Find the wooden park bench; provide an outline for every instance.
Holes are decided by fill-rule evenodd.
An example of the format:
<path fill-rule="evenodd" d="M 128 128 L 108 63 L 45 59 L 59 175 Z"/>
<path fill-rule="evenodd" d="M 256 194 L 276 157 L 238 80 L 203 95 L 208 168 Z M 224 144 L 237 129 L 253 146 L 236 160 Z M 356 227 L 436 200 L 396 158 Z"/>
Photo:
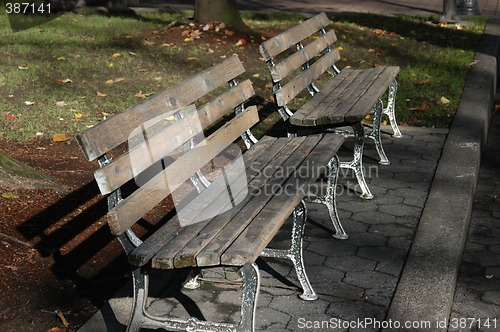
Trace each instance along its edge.
<path fill-rule="evenodd" d="M 362 193 L 361 197 L 368 199 L 373 197 L 367 185 L 363 174 L 362 157 L 365 136 L 374 139 L 381 165 L 386 165 L 390 163 L 382 147 L 380 129 L 382 114 L 388 115 L 396 137 L 401 135 L 395 119 L 394 106 L 397 88 L 396 78 L 400 67 L 391 66 L 360 70 L 348 69 L 339 70 L 335 63 L 340 59 L 339 49 L 335 46 L 336 36 L 334 31 L 324 29 L 331 23 L 325 13 L 321 13 L 266 41 L 260 45 L 260 52 L 269 67 L 273 83 L 273 93 L 281 115 L 287 124 L 289 135 L 296 135 L 299 129 L 328 130 L 335 129 L 341 126 L 351 126 L 354 131 L 355 143 L 353 160 L 349 162 L 341 162 L 340 167 L 354 170 Z M 374 112 L 374 123 L 372 132 L 365 135 L 362 123 L 362 119 Z M 304 91 L 308 91 L 312 97 L 302 103 L 298 97 L 303 95 Z M 388 90 L 388 106 L 384 110 L 381 98 Z M 334 77 L 328 78 L 327 71 Z"/>
<path fill-rule="evenodd" d="M 78 135 L 78 140 L 88 160 L 98 160 L 100 167 L 94 174 L 102 195 L 108 195 L 108 221 L 112 234 L 117 236 L 126 253 L 133 272 L 134 300 L 127 331 L 137 331 L 142 327 L 195 331 L 253 331 L 257 298 L 260 280 L 259 270 L 255 262 L 259 256 L 285 258 L 292 261 L 303 290 L 300 298 L 314 301 L 317 296 L 310 284 L 304 269 L 302 247 L 306 210 L 303 202 L 308 186 L 315 185 L 317 173 L 312 167 L 327 166 L 329 192 L 334 191 L 338 167 L 337 151 L 345 137 L 332 133 L 290 138 L 285 137 L 277 138 L 266 136 L 257 141 L 249 129 L 260 120 L 255 105 L 245 108 L 244 103 L 255 93 L 249 79 L 238 84 L 235 79 L 245 71 L 238 57 L 234 56 L 110 118 Z M 156 316 L 148 312 L 146 305 L 148 294 L 148 272 L 152 269 L 186 269 L 203 270 L 211 267 L 238 267 L 243 284 L 242 294 L 241 321 L 237 324 L 205 321 L 192 317 L 186 320 L 174 317 Z M 154 233 L 143 239 L 137 235 L 138 220 L 144 225 L 144 215 L 157 209 L 158 204 L 172 198 L 176 212 L 164 211 L 167 215 Z M 267 249 L 268 244 L 291 214 L 293 223 L 290 249 Z M 243 142 L 248 148 L 242 155 Z M 123 152 L 112 159 L 109 155 Z"/>

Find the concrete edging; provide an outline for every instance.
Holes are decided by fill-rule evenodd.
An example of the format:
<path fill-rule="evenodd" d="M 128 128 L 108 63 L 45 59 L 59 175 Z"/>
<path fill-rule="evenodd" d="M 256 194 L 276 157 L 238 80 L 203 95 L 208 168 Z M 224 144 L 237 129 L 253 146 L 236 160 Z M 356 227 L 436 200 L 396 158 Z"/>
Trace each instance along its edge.
<path fill-rule="evenodd" d="M 438 327 L 437 322 L 447 322 L 451 313 L 458 274 L 469 226 L 474 195 L 477 183 L 482 150 L 485 146 L 492 112 L 494 106 L 497 80 L 497 59 L 500 46 L 500 19 L 490 18 L 475 58 L 477 62 L 470 70 L 457 113 L 450 129 L 422 215 L 415 237 L 386 318 L 393 321 L 427 321 L 431 323 L 433 331 L 447 331 L 447 324 Z"/>

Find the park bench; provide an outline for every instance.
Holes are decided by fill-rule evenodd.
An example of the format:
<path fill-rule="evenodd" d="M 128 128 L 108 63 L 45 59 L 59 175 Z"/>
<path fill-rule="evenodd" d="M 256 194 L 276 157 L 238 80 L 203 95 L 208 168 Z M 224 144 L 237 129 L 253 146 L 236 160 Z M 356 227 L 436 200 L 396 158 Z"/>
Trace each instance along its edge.
<path fill-rule="evenodd" d="M 305 129 L 314 130 L 335 130 L 342 126 L 351 126 L 354 132 L 347 135 L 355 137 L 354 156 L 353 161 L 340 163 L 340 167 L 354 170 L 363 198 L 369 199 L 373 197 L 366 183 L 363 172 L 362 157 L 365 136 L 373 139 L 382 165 L 390 164 L 382 146 L 380 128 L 382 115 L 387 113 L 396 138 L 401 135 L 395 119 L 394 108 L 397 86 L 396 77 L 400 68 L 396 66 L 379 67 L 361 70 L 346 68 L 339 70 L 335 63 L 340 59 L 339 49 L 335 47 L 336 35 L 333 30 L 325 31 L 330 22 L 325 13 L 321 13 L 267 40 L 260 45 L 260 53 L 267 63 L 273 82 L 273 93 L 281 115 L 286 122 L 289 135 L 296 135 Z M 372 131 L 365 134 L 362 124 L 363 119 L 373 112 L 374 121 Z M 388 91 L 388 106 L 384 109 L 380 98 Z M 313 96 L 302 103 L 298 97 L 309 94 Z M 327 71 L 334 77 L 328 78 Z"/>
<path fill-rule="evenodd" d="M 195 331 L 253 331 L 260 280 L 259 270 L 255 262 L 259 256 L 291 259 L 302 288 L 301 299 L 314 301 L 317 297 L 305 272 L 302 254 L 302 242 L 307 212 L 303 200 L 307 193 L 308 186 L 315 185 L 319 174 L 313 167 L 325 167 L 331 205 L 338 172 L 338 160 L 335 154 L 345 137 L 331 133 L 290 138 L 265 136 L 258 141 L 249 130 L 259 120 L 256 106 L 245 107 L 244 103 L 255 93 L 249 79 L 238 83 L 235 79 L 245 71 L 238 57 L 232 56 L 221 63 L 207 69 L 108 119 L 78 135 L 77 139 L 89 161 L 98 160 L 100 167 L 94 174 L 101 193 L 108 196 L 108 223 L 112 234 L 117 236 L 125 251 L 133 273 L 134 299 L 127 331 L 137 331 L 142 327 Z M 152 315 L 146 308 L 148 293 L 148 273 L 155 269 L 201 271 L 215 267 L 238 267 L 242 285 L 241 320 L 236 324 L 208 321 L 193 317 L 186 319 Z M 144 224 L 144 215 L 158 208 L 158 204 L 168 199 L 174 201 L 176 213 L 165 211 L 166 217 L 153 233 L 145 237 L 137 235 L 137 223 Z M 267 248 L 268 244 L 290 216 L 292 224 L 290 249 Z"/>

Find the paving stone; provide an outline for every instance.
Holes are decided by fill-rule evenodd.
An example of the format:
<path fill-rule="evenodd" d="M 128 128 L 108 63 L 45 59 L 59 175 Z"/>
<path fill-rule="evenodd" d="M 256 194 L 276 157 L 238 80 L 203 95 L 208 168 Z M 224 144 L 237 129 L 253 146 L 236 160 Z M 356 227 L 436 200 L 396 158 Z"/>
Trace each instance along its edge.
<path fill-rule="evenodd" d="M 325 313 L 328 306 L 329 306 L 329 302 L 325 300 L 320 298 L 314 301 L 306 301 L 302 300 L 297 297 L 283 296 L 275 297 L 271 302 L 268 307 L 279 311 L 286 310 L 286 313 L 294 317 L 303 315 L 309 313 L 309 314 L 316 313 L 320 314 Z"/>
<path fill-rule="evenodd" d="M 333 239 L 326 240 L 316 241 L 310 243 L 307 247 L 307 250 L 322 255 L 326 255 L 335 257 L 336 256 L 352 256 L 356 252 L 357 248 L 356 246 L 345 241 L 340 241 Z"/>
<path fill-rule="evenodd" d="M 384 246 L 378 247 L 364 247 L 359 249 L 356 254 L 357 256 L 367 258 L 376 261 L 380 262 L 389 261 L 401 261 L 406 257 L 406 253 L 401 250 Z"/>
<path fill-rule="evenodd" d="M 343 281 L 344 282 L 349 284 L 358 286 L 366 289 L 373 288 L 378 288 L 395 289 L 397 278 L 380 272 L 374 271 L 363 271 L 359 272 L 353 271 L 348 271 Z"/>
<path fill-rule="evenodd" d="M 357 246 L 369 247 L 372 246 L 381 246 L 385 245 L 387 241 L 387 237 L 383 236 L 386 234 L 381 235 L 374 232 L 370 232 L 372 233 L 352 233 L 347 241 Z"/>
<path fill-rule="evenodd" d="M 324 265 L 332 268 L 346 272 L 348 271 L 352 272 L 357 271 L 374 271 L 376 264 L 376 262 L 360 257 L 355 256 L 353 257 L 342 256 L 340 257 L 327 257 Z"/>
<path fill-rule="evenodd" d="M 391 225 L 386 224 L 382 225 L 372 225 L 369 230 L 371 233 L 380 234 L 386 237 L 392 238 L 393 237 L 402 237 L 413 238 L 414 232 L 415 232 L 414 228 L 398 224 L 393 224 Z"/>
<path fill-rule="evenodd" d="M 386 310 L 383 306 L 379 306 L 368 302 L 358 301 L 346 301 L 342 302 L 331 303 L 329 307 L 325 313 L 330 314 L 335 317 L 338 317 L 347 321 L 357 321 L 358 319 L 362 320 L 365 318 L 375 318 L 379 320 L 383 320 L 385 316 L 385 312 Z"/>
<path fill-rule="evenodd" d="M 395 277 L 399 277 L 402 271 L 403 265 L 404 267 L 404 260 L 403 258 L 399 260 L 390 260 L 379 262 L 375 270 Z"/>
<path fill-rule="evenodd" d="M 390 224 L 395 222 L 396 218 L 394 215 L 386 214 L 388 213 L 383 213 L 379 211 L 379 212 L 375 213 L 371 212 L 359 212 L 353 213 L 352 219 L 368 224 Z"/>
<path fill-rule="evenodd" d="M 489 303 L 500 306 L 500 290 L 496 290 L 498 291 L 487 291 L 483 293 L 482 300 L 488 303 Z M 499 316 L 500 314 L 500 307 L 499 309 Z"/>
<path fill-rule="evenodd" d="M 407 237 L 403 236 L 404 237 L 392 237 L 388 239 L 387 246 L 394 248 L 399 249 L 406 251 L 409 250 L 410 246 L 411 246 L 412 240 Z"/>
<path fill-rule="evenodd" d="M 268 307 L 258 307 L 256 314 L 258 318 L 256 322 L 256 330 L 263 331 L 277 329 L 283 329 L 287 326 L 290 319 L 291 319 L 291 315 L 275 309 Z"/>
<path fill-rule="evenodd" d="M 310 315 L 305 315 L 298 317 L 293 317 L 289 323 L 288 328 L 293 331 L 303 331 L 301 330 L 310 331 L 315 331 L 320 332 L 327 331 L 344 332 L 348 331 L 348 328 L 336 328 L 337 322 L 337 318 L 324 314 L 314 314 Z"/>
<path fill-rule="evenodd" d="M 379 211 L 393 216 L 403 217 L 404 216 L 409 216 L 420 215 L 421 211 L 421 209 L 413 206 L 402 205 L 392 204 L 386 204 L 388 205 L 383 205 L 379 207 Z"/>
<path fill-rule="evenodd" d="M 382 289 L 372 288 L 367 290 L 366 289 L 364 301 L 371 303 L 388 308 L 392 299 L 392 295 L 393 295 L 392 289 L 388 290 L 389 289 Z"/>

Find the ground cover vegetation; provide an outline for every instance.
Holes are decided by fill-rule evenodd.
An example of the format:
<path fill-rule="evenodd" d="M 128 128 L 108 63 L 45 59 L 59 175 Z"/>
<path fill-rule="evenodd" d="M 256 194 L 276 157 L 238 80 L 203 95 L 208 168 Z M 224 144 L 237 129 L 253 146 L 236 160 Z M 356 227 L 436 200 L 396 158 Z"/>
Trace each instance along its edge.
<path fill-rule="evenodd" d="M 267 67 L 258 54 L 258 45 L 265 39 L 296 24 L 304 17 L 297 15 L 262 15 L 243 13 L 244 21 L 253 31 L 249 34 L 239 34 L 220 22 L 200 25 L 190 20 L 192 12 L 174 13 L 143 13 L 132 16 L 109 16 L 93 13 L 68 13 L 39 27 L 13 33 L 5 16 L 0 17 L 0 29 L 2 60 L 0 68 L 0 93 L 3 101 L 0 105 L 0 138 L 19 140 L 42 138 L 64 140 L 190 75 L 217 62 L 222 58 L 236 54 L 240 56 L 256 88 L 257 96 L 265 106 L 272 101 Z M 332 16 L 332 27 L 337 33 L 342 58 L 338 67 L 366 68 L 381 65 L 397 65 L 401 67 L 397 105 L 397 115 L 400 123 L 417 126 L 436 127 L 448 127 L 456 110 L 468 70 L 473 64 L 474 55 L 484 28 L 485 18 L 477 18 L 464 24 L 435 24 L 433 18 L 392 17 L 382 18 L 376 15 L 355 14 Z M 268 124 L 275 123 L 279 119 L 268 111 Z"/>

